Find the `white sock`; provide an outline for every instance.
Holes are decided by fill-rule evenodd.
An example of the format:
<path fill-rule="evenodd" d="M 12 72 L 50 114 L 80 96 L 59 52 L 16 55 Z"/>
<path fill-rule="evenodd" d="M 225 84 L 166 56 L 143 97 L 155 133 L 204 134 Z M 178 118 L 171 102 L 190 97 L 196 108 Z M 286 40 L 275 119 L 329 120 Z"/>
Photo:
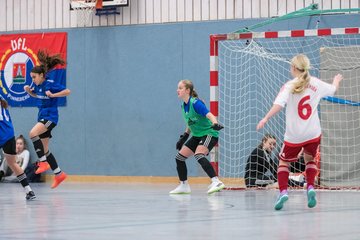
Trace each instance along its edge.
<path fill-rule="evenodd" d="M 58 167 L 54 170 L 53 171 L 55 175 L 57 175 L 61 173 L 61 169 Z"/>
<path fill-rule="evenodd" d="M 28 184 L 28 186 L 25 186 L 24 188 L 26 192 L 27 193 L 28 193 L 33 190 L 31 188 Z"/>
<path fill-rule="evenodd" d="M 210 181 L 214 182 L 218 182 L 219 181 L 218 177 L 214 177 L 210 179 L 212 180 Z"/>

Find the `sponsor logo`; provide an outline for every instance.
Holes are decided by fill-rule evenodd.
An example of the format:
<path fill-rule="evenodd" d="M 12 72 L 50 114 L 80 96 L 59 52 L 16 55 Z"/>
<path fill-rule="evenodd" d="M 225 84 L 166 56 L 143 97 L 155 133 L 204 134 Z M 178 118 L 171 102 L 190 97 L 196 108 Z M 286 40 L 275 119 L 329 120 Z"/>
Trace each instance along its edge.
<path fill-rule="evenodd" d="M 38 59 L 35 53 L 31 49 L 26 46 L 26 38 L 19 38 L 11 40 L 10 48 L 6 50 L 0 58 L 0 90 L 2 95 L 8 100 L 17 102 L 21 102 L 26 100 L 31 97 L 25 92 L 24 87 L 26 85 L 32 86 L 33 84 L 30 74 L 31 69 L 36 65 L 38 65 Z"/>

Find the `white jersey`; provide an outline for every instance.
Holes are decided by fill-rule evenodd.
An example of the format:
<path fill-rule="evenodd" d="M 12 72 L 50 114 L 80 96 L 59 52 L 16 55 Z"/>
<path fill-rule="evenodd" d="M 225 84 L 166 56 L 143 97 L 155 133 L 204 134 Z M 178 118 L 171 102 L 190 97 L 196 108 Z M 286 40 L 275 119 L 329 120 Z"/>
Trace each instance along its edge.
<path fill-rule="evenodd" d="M 289 81 L 283 86 L 275 100 L 274 103 L 283 107 L 287 104 L 286 111 L 286 130 L 284 140 L 289 144 L 302 144 L 318 138 L 321 136 L 321 128 L 317 108 L 322 97 L 329 96 L 333 96 L 336 90 L 335 86 L 324 82 L 314 77 L 311 77 L 309 84 L 301 94 L 292 94 L 293 85 L 297 80 L 297 78 Z"/>

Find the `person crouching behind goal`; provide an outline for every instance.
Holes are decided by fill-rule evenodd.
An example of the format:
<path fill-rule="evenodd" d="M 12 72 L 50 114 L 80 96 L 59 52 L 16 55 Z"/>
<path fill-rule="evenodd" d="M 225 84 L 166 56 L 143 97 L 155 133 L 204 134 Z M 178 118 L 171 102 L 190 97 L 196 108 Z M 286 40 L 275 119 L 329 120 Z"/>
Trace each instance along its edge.
<path fill-rule="evenodd" d="M 170 194 L 186 194 L 191 193 L 191 190 L 187 180 L 187 168 L 185 160 L 193 155 L 206 173 L 211 179 L 212 182 L 209 187 L 207 193 L 210 194 L 222 190 L 225 186 L 218 178 L 212 166 L 206 157 L 213 147 L 217 144 L 219 132 L 218 131 L 224 127 L 218 123 L 216 118 L 207 108 L 202 100 L 198 99 L 198 95 L 194 89 L 193 83 L 189 80 L 181 80 L 178 84 L 177 93 L 179 98 L 183 100 L 182 107 L 182 114 L 186 124 L 186 130 L 180 137 L 176 145 L 176 149 L 180 151 L 176 154 L 176 160 L 177 170 L 180 182 L 179 186 L 170 192 Z M 187 141 L 191 133 L 192 137 Z"/>
<path fill-rule="evenodd" d="M 305 55 L 299 54 L 292 59 L 290 69 L 293 79 L 284 84 L 277 96 L 272 107 L 263 119 L 257 124 L 257 130 L 262 129 L 269 119 L 281 110 L 286 104 L 286 129 L 284 137 L 284 143 L 279 156 L 280 159 L 277 173 L 280 192 L 279 196 L 275 204 L 275 210 L 280 210 L 288 199 L 288 191 L 289 163 L 297 161 L 299 152 L 304 148 L 305 171 L 306 175 L 307 189 L 308 207 L 311 208 L 315 207 L 317 202 L 314 187 L 315 178 L 318 172 L 314 158 L 316 156 L 321 137 L 321 131 L 320 122 L 317 109 L 321 98 L 334 95 L 343 77 L 338 73 L 334 78 L 332 84 L 326 83 L 310 75 L 309 71 L 310 67 L 310 61 Z"/>

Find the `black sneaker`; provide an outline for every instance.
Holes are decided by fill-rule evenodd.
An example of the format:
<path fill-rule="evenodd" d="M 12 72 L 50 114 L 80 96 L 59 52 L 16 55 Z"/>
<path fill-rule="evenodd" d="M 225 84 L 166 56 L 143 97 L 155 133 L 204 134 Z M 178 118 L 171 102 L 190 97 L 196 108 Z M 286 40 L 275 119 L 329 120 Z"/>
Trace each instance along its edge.
<path fill-rule="evenodd" d="M 32 200 L 36 198 L 36 197 L 33 191 L 31 191 L 27 193 L 26 196 L 26 200 Z"/>

